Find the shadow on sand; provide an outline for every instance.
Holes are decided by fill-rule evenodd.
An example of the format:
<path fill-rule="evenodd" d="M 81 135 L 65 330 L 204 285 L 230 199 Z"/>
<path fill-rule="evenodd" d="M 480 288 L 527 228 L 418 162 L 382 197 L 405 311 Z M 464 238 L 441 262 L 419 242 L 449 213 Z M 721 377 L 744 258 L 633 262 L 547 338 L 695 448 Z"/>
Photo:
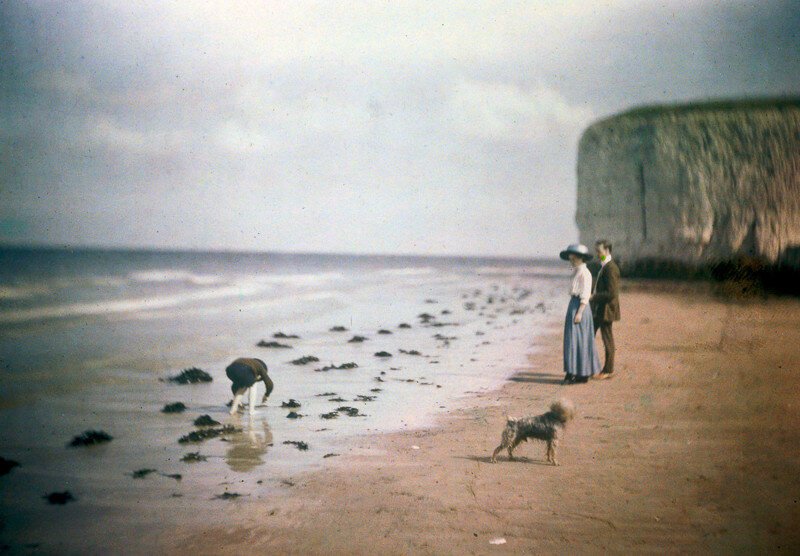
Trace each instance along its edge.
<path fill-rule="evenodd" d="M 529 372 L 521 371 L 523 372 L 518 372 L 508 379 L 508 381 L 529 383 L 550 384 L 561 384 L 563 380 L 563 375 L 555 375 L 551 373 L 537 372 Z"/>
<path fill-rule="evenodd" d="M 551 466 L 551 464 L 544 460 L 532 459 L 527 457 L 515 455 L 514 460 L 509 460 L 506 453 L 498 455 L 497 464 L 509 464 L 507 463 L 515 464 L 523 464 L 534 465 Z M 491 463 L 491 455 L 485 456 L 453 456 L 457 459 L 464 459 L 481 463 Z"/>

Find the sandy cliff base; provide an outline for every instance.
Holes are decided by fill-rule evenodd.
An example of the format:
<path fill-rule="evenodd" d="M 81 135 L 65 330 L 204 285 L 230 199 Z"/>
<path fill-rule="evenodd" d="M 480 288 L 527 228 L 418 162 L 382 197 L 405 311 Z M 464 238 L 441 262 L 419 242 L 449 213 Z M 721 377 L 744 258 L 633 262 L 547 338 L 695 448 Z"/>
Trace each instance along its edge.
<path fill-rule="evenodd" d="M 237 527 L 179 531 L 164 542 L 181 553 L 418 553 L 580 553 L 600 551 L 800 551 L 800 367 L 800 301 L 774 300 L 744 305 L 724 304 L 698 292 L 653 292 L 640 287 L 624 294 L 622 322 L 617 325 L 618 371 L 613 380 L 561 387 L 560 332 L 544 339 L 540 353 L 501 390 L 483 398 L 493 406 L 456 412 L 434 430 L 364 439 L 360 456 L 342 456 L 331 469 L 299 478 L 297 484 L 267 504 L 229 505 L 241 518 Z M 572 399 L 578 410 L 559 451 L 560 467 L 546 465 L 542 443 L 521 444 L 517 462 L 508 462 L 504 453 L 494 466 L 487 459 L 499 440 L 506 416 L 540 413 L 559 396 Z M 489 544 L 500 537 L 506 544 Z"/>

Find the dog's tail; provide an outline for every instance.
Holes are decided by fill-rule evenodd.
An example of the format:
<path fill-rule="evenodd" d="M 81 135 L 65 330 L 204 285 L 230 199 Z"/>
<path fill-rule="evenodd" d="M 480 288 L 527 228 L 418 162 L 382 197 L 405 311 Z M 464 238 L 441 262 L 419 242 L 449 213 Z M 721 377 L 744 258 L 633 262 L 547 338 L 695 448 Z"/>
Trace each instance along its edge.
<path fill-rule="evenodd" d="M 555 414 L 558 419 L 563 423 L 566 423 L 574 417 L 574 405 L 570 400 L 562 398 L 562 399 L 552 403 L 550 407 L 550 411 Z"/>

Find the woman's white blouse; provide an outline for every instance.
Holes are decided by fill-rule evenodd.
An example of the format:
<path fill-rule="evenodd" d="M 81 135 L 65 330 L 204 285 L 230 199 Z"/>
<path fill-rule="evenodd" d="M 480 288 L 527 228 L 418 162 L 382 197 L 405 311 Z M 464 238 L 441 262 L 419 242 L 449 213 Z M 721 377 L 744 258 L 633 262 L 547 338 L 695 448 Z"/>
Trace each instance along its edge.
<path fill-rule="evenodd" d="M 580 297 L 580 302 L 588 304 L 592 289 L 592 277 L 587 265 L 583 263 L 576 267 L 575 272 L 574 272 L 570 289 L 570 295 Z"/>

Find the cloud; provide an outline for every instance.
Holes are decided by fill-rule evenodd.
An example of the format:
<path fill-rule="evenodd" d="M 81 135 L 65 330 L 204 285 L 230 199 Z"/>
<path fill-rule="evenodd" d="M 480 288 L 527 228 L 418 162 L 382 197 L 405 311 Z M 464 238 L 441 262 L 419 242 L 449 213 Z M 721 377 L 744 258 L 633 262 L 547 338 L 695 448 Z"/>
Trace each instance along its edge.
<path fill-rule="evenodd" d="M 557 90 L 541 85 L 531 89 L 524 89 L 510 83 L 463 80 L 454 86 L 447 103 L 447 117 L 457 131 L 468 136 L 493 141 L 541 141 L 553 135 L 568 135 L 576 133 L 594 117 L 592 110 L 586 106 L 571 105 Z"/>
<path fill-rule="evenodd" d="M 102 115 L 90 118 L 86 123 L 85 128 L 84 144 L 90 148 L 101 148 L 113 151 L 120 151 L 127 154 L 168 154 L 184 149 L 187 141 L 187 133 L 181 130 L 162 131 L 158 130 L 141 131 L 122 125 L 111 117 Z"/>

